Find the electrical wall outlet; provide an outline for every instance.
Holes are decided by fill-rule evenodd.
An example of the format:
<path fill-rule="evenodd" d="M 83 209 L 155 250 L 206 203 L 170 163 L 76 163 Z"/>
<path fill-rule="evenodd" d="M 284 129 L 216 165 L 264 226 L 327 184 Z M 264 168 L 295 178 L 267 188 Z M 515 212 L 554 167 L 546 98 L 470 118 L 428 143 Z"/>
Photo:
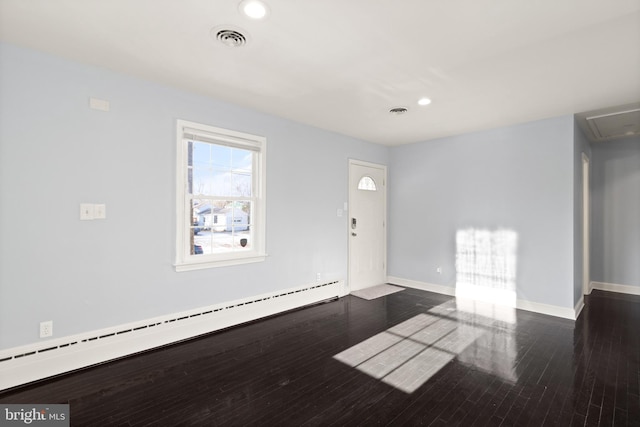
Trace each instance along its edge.
<path fill-rule="evenodd" d="M 317 282 L 321 281 L 321 273 L 317 273 L 316 276 L 316 280 Z"/>
<path fill-rule="evenodd" d="M 81 204 L 80 205 L 80 220 L 93 220 L 94 218 L 94 204 L 83 203 Z"/>
<path fill-rule="evenodd" d="M 49 337 L 53 335 L 53 321 L 45 321 L 40 323 L 40 338 L 42 338 Z"/>

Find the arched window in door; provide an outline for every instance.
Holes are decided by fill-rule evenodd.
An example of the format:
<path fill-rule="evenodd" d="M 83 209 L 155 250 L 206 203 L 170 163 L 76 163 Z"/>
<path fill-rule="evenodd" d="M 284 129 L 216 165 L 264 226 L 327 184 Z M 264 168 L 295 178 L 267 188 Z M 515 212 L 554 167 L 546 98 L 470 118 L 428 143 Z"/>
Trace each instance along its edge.
<path fill-rule="evenodd" d="M 369 176 L 363 176 L 359 181 L 358 186 L 358 190 L 373 191 L 377 191 L 377 189 L 375 181 Z"/>

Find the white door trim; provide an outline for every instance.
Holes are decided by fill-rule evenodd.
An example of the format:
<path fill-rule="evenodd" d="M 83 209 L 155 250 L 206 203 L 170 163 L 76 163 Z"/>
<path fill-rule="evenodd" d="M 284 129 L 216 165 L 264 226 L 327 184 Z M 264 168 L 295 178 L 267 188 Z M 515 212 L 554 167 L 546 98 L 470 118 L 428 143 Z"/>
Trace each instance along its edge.
<path fill-rule="evenodd" d="M 591 293 L 590 280 L 590 194 L 589 190 L 590 168 L 590 164 L 589 157 L 584 153 L 582 153 L 582 196 L 583 228 L 582 232 L 583 236 L 583 252 L 582 256 L 583 276 L 583 294 L 588 295 Z"/>
<path fill-rule="evenodd" d="M 385 232 L 383 237 L 383 241 L 384 273 L 385 281 L 387 276 L 387 242 L 388 238 L 387 234 L 388 226 L 387 207 L 388 199 L 387 190 L 388 170 L 386 165 L 379 164 L 355 159 L 348 159 L 348 200 L 347 225 L 346 229 L 348 244 L 348 258 L 347 273 L 346 294 L 349 294 L 351 290 L 351 253 L 352 247 L 350 235 L 351 230 L 350 223 L 352 204 L 354 197 L 353 195 L 355 190 L 350 184 L 352 179 L 352 166 L 355 165 L 381 169 L 384 174 L 384 183 L 383 181 L 384 190 L 383 215 Z"/>

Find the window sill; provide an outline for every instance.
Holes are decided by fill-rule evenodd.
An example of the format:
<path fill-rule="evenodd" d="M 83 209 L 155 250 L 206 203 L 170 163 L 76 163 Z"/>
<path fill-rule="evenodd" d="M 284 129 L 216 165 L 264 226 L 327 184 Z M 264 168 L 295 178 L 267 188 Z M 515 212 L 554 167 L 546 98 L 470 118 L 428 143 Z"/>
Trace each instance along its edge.
<path fill-rule="evenodd" d="M 266 254 L 258 255 L 254 255 L 234 258 L 218 259 L 211 259 L 199 261 L 195 261 L 178 263 L 174 265 L 176 272 L 190 271 L 204 269 L 238 265 L 252 263 L 263 262 L 267 256 Z"/>

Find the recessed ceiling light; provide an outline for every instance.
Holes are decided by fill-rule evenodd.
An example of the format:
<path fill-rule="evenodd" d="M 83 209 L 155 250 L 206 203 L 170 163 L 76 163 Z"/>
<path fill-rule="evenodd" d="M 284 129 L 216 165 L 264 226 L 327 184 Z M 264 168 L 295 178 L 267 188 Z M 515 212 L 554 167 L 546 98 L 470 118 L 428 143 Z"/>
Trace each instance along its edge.
<path fill-rule="evenodd" d="M 263 19 L 268 15 L 269 10 L 266 4 L 259 0 L 244 0 L 240 3 L 239 7 L 242 13 L 248 17 L 252 19 L 258 20 Z"/>
<path fill-rule="evenodd" d="M 418 100 L 418 104 L 422 106 L 425 106 L 430 104 L 431 102 L 432 101 L 428 98 L 424 97 Z"/>

